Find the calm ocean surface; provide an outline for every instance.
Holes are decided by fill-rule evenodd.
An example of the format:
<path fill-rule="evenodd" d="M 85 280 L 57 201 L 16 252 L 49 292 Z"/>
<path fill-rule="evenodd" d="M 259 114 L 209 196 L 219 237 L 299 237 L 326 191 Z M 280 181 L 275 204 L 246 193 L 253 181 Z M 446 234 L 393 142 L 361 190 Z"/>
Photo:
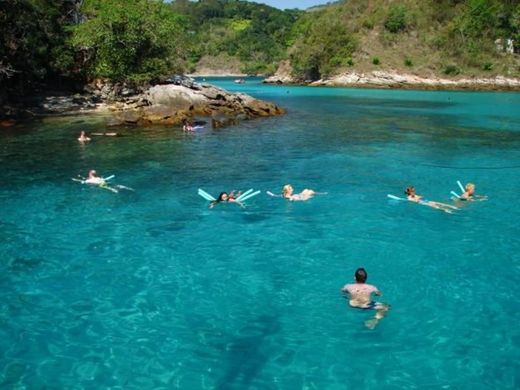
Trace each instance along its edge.
<path fill-rule="evenodd" d="M 40 123 L 0 131 L 0 389 L 14 389 L 516 389 L 520 388 L 520 108 L 520 93 L 432 92 L 269 86 L 252 79 L 242 85 L 223 79 L 207 81 L 280 104 L 289 111 L 285 116 L 244 122 L 237 126 L 219 130 L 205 128 L 192 135 L 167 127 L 123 129 L 124 137 L 96 137 L 85 147 L 75 141 L 80 131 L 106 131 L 102 118 L 74 117 L 48 119 Z M 363 325 L 373 312 L 350 309 L 339 291 L 360 265 L 368 270 L 369 280 L 383 291 L 382 301 L 393 305 L 390 312 L 373 331 Z M 469 203 L 452 215 L 416 204 L 388 200 L 387 194 L 402 196 L 405 187 L 412 184 L 428 199 L 449 202 L 457 181 L 477 183 L 477 193 L 489 195 L 489 201 Z M 216 196 L 220 191 L 258 189 L 264 192 L 248 201 L 245 210 L 231 204 L 208 209 L 206 201 L 196 194 L 199 187 Z M 135 188 L 117 194 L 71 181 L 94 167 L 102 176 L 117 175 L 111 182 Z M 266 190 L 277 192 L 288 182 L 298 191 L 306 187 L 329 193 L 304 202 L 288 202 L 265 195 Z"/>

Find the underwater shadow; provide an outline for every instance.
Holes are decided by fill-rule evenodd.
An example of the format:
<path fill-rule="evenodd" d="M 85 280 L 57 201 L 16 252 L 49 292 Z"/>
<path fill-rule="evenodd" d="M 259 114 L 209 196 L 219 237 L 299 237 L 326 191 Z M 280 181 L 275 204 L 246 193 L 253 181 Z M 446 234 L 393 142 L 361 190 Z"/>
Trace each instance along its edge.
<path fill-rule="evenodd" d="M 228 344 L 226 349 L 227 355 L 225 358 L 227 360 L 226 371 L 222 378 L 218 382 L 216 389 L 243 389 L 250 388 L 250 385 L 268 361 L 270 355 L 266 349 L 266 339 L 271 336 L 279 332 L 281 327 L 277 317 L 270 315 L 262 315 L 251 320 L 247 325 L 240 329 L 239 333 L 245 335 L 237 337 Z"/>

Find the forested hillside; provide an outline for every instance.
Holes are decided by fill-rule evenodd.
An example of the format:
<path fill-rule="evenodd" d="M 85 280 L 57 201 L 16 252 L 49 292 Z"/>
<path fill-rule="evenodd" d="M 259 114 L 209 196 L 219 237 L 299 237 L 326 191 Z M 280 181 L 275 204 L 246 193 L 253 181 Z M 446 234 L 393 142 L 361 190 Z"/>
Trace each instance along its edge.
<path fill-rule="evenodd" d="M 173 9 L 185 17 L 188 24 L 187 35 L 189 43 L 187 71 L 196 71 L 198 62 L 203 58 L 211 62 L 211 58 L 217 59 L 224 56 L 229 66 L 229 58 L 234 59 L 233 63 L 237 64 L 240 72 L 250 74 L 266 74 L 274 72 L 280 60 L 286 58 L 288 46 L 291 41 L 293 24 L 305 13 L 303 11 L 293 10 L 282 11 L 265 5 L 243 1 L 231 0 L 205 0 L 194 2 L 187 0 L 177 0 L 172 3 Z"/>
<path fill-rule="evenodd" d="M 164 1 L 156 0 L 7 0 L 0 3 L 0 101 L 16 95 L 23 96 L 42 88 L 78 85 L 97 78 L 119 81 L 141 82 L 175 73 L 195 71 L 205 63 L 231 71 L 252 74 L 269 74 L 274 72 L 282 60 L 290 61 L 293 76 L 303 80 L 314 80 L 347 71 L 365 72 L 376 69 L 423 75 L 467 76 L 498 75 L 518 77 L 520 73 L 520 0 L 343 0 L 307 11 L 289 10 L 283 11 L 264 5 L 237 0 Z"/>
<path fill-rule="evenodd" d="M 392 70 L 425 75 L 493 75 L 518 76 L 520 72 L 519 52 L 520 48 L 520 0 L 346 0 L 301 16 L 293 28 L 296 38 L 288 53 L 295 75 L 305 79 L 314 79 L 343 71 Z M 514 50 L 517 54 L 507 53 Z"/>

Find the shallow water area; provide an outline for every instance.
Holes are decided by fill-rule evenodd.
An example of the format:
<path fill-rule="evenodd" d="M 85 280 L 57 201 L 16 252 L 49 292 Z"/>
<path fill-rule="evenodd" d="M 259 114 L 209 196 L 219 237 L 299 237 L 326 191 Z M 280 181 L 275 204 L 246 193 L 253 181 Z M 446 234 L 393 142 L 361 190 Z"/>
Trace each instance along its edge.
<path fill-rule="evenodd" d="M 516 288 L 520 282 L 519 198 L 520 178 L 520 93 L 435 92 L 277 86 L 263 85 L 256 78 L 237 85 L 230 79 L 207 79 L 213 83 L 275 102 L 288 110 L 285 116 L 243 122 L 235 127 L 213 130 L 207 126 L 193 133 L 166 127 L 121 129 L 122 137 L 96 137 L 86 146 L 75 141 L 81 130 L 107 132 L 102 117 L 53 118 L 37 124 L 23 125 L 0 131 L 0 322 L 0 388 L 271 389 L 405 389 L 428 388 L 514 389 L 520 387 L 520 329 Z M 361 265 L 368 270 L 369 280 L 383 291 L 382 301 L 393 305 L 389 313 L 373 331 L 363 325 L 374 313 L 349 308 L 339 291 Z M 417 192 L 432 200 L 451 203 L 450 191 L 459 191 L 456 181 L 476 183 L 478 193 L 490 196 L 488 201 L 464 203 L 453 215 L 414 203 L 389 200 L 387 193 L 402 197 L 405 186 L 415 185 Z M 263 193 L 247 201 L 244 209 L 230 203 L 208 209 L 208 202 L 196 194 L 199 187 L 215 196 L 221 191 L 259 189 Z M 265 190 L 278 194 L 285 183 L 328 193 L 304 202 L 290 202 L 266 195 Z M 72 181 L 78 175 L 85 176 L 90 168 L 105 176 L 116 175 L 110 182 L 136 189 L 113 192 Z"/>

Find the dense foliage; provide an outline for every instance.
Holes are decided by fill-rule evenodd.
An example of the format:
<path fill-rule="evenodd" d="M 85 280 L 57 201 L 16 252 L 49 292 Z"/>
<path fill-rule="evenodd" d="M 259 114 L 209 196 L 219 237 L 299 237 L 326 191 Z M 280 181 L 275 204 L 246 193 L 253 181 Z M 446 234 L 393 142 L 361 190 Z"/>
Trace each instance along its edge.
<path fill-rule="evenodd" d="M 239 0 L 179 0 L 168 2 L 160 0 L 0 0 L 0 99 L 5 98 L 6 92 L 24 94 L 45 83 L 57 86 L 71 80 L 83 81 L 100 77 L 116 80 L 145 80 L 160 75 L 196 70 L 201 59 L 216 58 L 223 55 L 239 64 L 244 73 L 273 73 L 281 60 L 290 60 L 294 75 L 302 79 L 316 79 L 349 69 L 360 71 L 383 68 L 429 74 L 434 73 L 454 76 L 460 74 L 495 74 L 520 75 L 520 56 L 509 51 L 520 52 L 520 0 L 402 0 L 398 2 L 383 0 L 343 0 L 306 12 L 295 10 L 282 11 L 265 5 Z"/>
<path fill-rule="evenodd" d="M 71 48 L 67 43 L 68 35 L 65 27 L 74 23 L 77 17 L 77 1 L 71 0 L 11 0 L 7 1 L 0 1 L 0 81 L 2 92 L 13 91 L 21 94 L 25 93 L 28 87 L 32 90 L 47 79 L 58 83 L 70 75 L 74 68 L 74 54 Z"/>
<path fill-rule="evenodd" d="M 356 41 L 354 37 L 340 20 L 328 19 L 326 13 L 310 13 L 301 18 L 294 26 L 293 34 L 296 38 L 291 50 L 290 57 L 294 72 L 298 76 L 306 80 L 315 80 L 323 76 L 328 76 L 337 68 L 348 64 L 356 47 Z"/>
<path fill-rule="evenodd" d="M 158 75 L 167 73 L 173 70 L 182 70 L 183 65 L 182 60 L 184 53 L 184 33 L 181 18 L 168 6 L 160 2 L 147 0 L 85 0 L 82 10 L 86 18 L 84 22 L 75 27 L 72 42 L 77 51 L 83 53 L 84 67 L 88 75 L 92 77 L 103 77 L 118 81 L 123 80 L 145 80 Z"/>
<path fill-rule="evenodd" d="M 285 57 L 292 26 L 303 12 L 295 10 L 282 11 L 268 6 L 244 1 L 230 0 L 201 0 L 197 2 L 193 2 L 186 0 L 176 0 L 172 5 L 175 10 L 188 18 L 190 27 L 190 53 L 191 69 L 195 68 L 198 60 L 205 55 L 216 56 L 223 53 L 236 58 L 242 63 L 242 72 L 247 73 L 260 73 L 271 72 L 275 70 L 278 62 Z"/>

